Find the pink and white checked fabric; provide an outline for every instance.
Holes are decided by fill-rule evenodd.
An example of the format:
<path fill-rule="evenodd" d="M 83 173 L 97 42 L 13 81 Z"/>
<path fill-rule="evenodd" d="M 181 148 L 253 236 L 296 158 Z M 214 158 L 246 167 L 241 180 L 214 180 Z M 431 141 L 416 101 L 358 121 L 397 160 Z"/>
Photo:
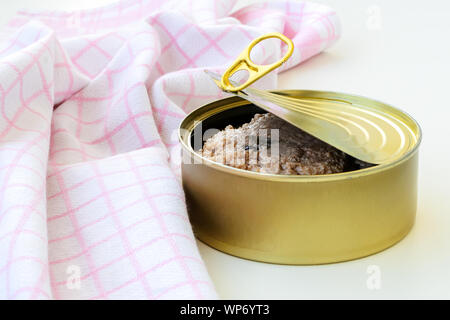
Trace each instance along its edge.
<path fill-rule="evenodd" d="M 204 67 L 220 71 L 254 38 L 266 32 L 279 31 L 293 39 L 296 48 L 293 56 L 282 70 L 292 67 L 331 45 L 339 35 L 338 19 L 334 11 L 316 3 L 284 2 L 260 3 L 232 12 L 234 1 L 193 0 L 185 1 L 127 0 L 97 9 L 74 12 L 20 12 L 1 33 L 0 60 L 0 297 L 4 299 L 185 299 L 217 298 L 216 293 L 198 251 L 188 218 L 179 175 L 180 151 L 175 129 L 186 113 L 205 103 L 221 98 L 223 94 L 203 72 Z M 262 45 L 255 54 L 263 60 L 282 55 L 280 45 Z M 258 86 L 275 88 L 277 75 L 275 73 L 258 82 Z"/>

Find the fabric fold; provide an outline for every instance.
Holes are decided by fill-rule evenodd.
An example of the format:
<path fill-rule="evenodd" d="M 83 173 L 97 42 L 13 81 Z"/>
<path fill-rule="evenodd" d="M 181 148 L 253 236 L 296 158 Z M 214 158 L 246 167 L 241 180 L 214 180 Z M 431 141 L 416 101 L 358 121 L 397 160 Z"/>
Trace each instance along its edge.
<path fill-rule="evenodd" d="M 218 297 L 198 250 L 188 216 L 180 180 L 180 149 L 176 134 L 179 123 L 187 113 L 204 104 L 227 96 L 204 74 L 205 67 L 220 73 L 253 38 L 268 32 L 281 32 L 292 38 L 296 46 L 293 56 L 282 70 L 292 67 L 331 46 L 340 35 L 339 21 L 334 11 L 328 7 L 308 2 L 257 3 L 233 12 L 234 1 L 193 0 L 183 1 L 125 0 L 100 8 L 71 12 L 19 12 L 2 32 L 0 50 L 0 297 L 4 299 L 213 299 Z M 279 44 L 263 43 L 254 52 L 255 61 L 266 62 L 281 56 L 284 49 Z M 255 83 L 259 88 L 276 88 L 278 74 L 274 72 Z"/>

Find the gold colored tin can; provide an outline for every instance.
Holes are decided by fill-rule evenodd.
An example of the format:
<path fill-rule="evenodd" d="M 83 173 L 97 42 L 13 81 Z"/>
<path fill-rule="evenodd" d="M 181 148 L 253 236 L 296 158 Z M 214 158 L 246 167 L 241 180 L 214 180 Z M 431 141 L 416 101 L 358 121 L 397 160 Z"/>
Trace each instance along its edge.
<path fill-rule="evenodd" d="M 328 99 L 337 99 L 366 109 L 392 123 L 403 147 L 398 157 L 395 161 L 360 170 L 327 175 L 310 176 L 265 174 L 237 169 L 202 158 L 196 151 L 199 146 L 193 147 L 195 133 L 201 124 L 201 134 L 211 127 L 221 129 L 229 124 L 238 125 L 249 121 L 253 115 L 261 110 L 250 103 L 237 97 L 220 100 L 201 107 L 189 114 L 181 123 L 179 135 L 183 151 L 182 176 L 189 214 L 196 236 L 205 243 L 221 251 L 244 258 L 259 261 L 284 264 L 318 264 L 338 262 L 363 257 L 388 248 L 405 237 L 413 226 L 416 214 L 417 190 L 418 150 L 421 139 L 421 130 L 416 121 L 404 112 L 383 103 L 359 96 L 322 91 L 292 90 L 277 92 L 293 97 Z M 385 143 L 389 143 L 390 137 L 388 132 Z"/>

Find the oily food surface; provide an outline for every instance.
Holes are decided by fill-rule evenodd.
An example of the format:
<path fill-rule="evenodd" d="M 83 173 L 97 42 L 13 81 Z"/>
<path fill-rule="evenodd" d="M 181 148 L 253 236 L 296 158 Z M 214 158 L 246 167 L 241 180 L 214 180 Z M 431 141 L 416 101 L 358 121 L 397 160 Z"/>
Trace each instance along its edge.
<path fill-rule="evenodd" d="M 300 129 L 269 113 L 264 114 L 256 114 L 250 122 L 236 128 L 230 125 L 215 134 L 207 140 L 199 151 L 205 158 L 240 169 L 273 174 L 298 175 L 317 175 L 343 172 L 346 164 L 346 154 L 306 133 Z"/>

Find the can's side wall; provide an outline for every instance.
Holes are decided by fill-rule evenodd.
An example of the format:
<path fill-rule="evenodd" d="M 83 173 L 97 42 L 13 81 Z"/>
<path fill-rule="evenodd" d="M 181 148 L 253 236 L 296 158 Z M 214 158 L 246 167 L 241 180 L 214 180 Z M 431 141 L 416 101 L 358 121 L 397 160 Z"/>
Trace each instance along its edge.
<path fill-rule="evenodd" d="M 288 264 L 321 264 L 348 260 L 369 255 L 387 248 L 403 238 L 413 226 L 416 212 L 418 152 L 416 152 L 407 159 L 390 168 L 365 175 L 350 175 L 342 179 L 318 181 L 255 179 L 248 176 L 235 174 L 206 165 L 198 164 L 182 164 L 183 183 L 186 194 L 188 209 L 195 233 L 200 240 L 224 252 L 249 259 L 268 262 Z"/>

